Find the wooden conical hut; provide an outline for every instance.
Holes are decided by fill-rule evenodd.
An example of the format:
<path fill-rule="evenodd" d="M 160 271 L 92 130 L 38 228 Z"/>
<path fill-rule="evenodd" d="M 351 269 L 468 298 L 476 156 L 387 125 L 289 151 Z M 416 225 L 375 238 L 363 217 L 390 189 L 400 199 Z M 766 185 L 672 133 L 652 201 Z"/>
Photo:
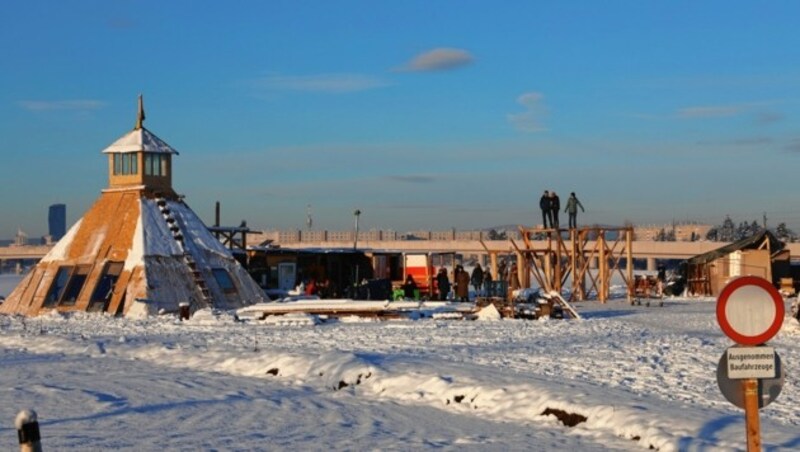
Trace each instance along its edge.
<path fill-rule="evenodd" d="M 101 312 L 135 317 L 178 311 L 181 304 L 188 303 L 192 311 L 206 307 L 230 309 L 265 300 L 263 292 L 225 247 L 211 234 L 203 223 L 172 187 L 172 158 L 179 153 L 143 126 L 144 112 L 140 96 L 139 111 L 135 127 L 103 151 L 108 156 L 109 185 L 86 213 L 20 283 L 0 307 L 0 313 L 38 315 L 51 310 Z"/>

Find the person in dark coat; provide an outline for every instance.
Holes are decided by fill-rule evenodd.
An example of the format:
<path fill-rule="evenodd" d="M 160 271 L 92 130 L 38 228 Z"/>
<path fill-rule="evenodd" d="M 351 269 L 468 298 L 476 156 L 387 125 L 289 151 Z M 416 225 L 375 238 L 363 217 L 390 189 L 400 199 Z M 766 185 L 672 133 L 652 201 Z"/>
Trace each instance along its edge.
<path fill-rule="evenodd" d="M 450 282 L 447 274 L 447 270 L 443 267 L 439 269 L 436 277 L 437 285 L 439 293 L 439 297 L 441 301 L 445 301 L 450 291 Z"/>
<path fill-rule="evenodd" d="M 464 270 L 462 266 L 459 265 L 456 269 L 455 280 L 455 294 L 458 301 L 465 302 L 469 302 L 469 289 L 470 277 L 469 273 Z"/>
<path fill-rule="evenodd" d="M 417 289 L 417 285 L 412 276 L 409 274 L 404 284 L 403 283 L 404 297 L 407 299 L 415 299 L 416 295 L 415 293 Z"/>
<path fill-rule="evenodd" d="M 484 271 L 483 277 L 484 293 L 487 296 L 493 296 L 491 292 L 491 288 L 493 279 L 492 275 L 491 270 L 492 269 L 488 268 Z"/>
<path fill-rule="evenodd" d="M 547 190 L 545 190 L 544 193 L 540 199 L 540 203 L 539 203 L 542 214 L 543 224 L 543 228 L 548 229 L 548 220 L 550 217 L 551 203 L 551 199 Z M 552 227 L 552 222 L 550 222 L 550 223 Z"/>
<path fill-rule="evenodd" d="M 578 206 L 582 210 L 580 211 L 585 212 L 584 208 L 581 203 L 577 198 L 574 192 L 571 193 L 566 205 L 565 211 L 569 216 L 569 228 L 574 230 L 577 226 L 577 220 L 576 222 Z"/>
<path fill-rule="evenodd" d="M 559 222 L 560 200 L 556 192 L 552 191 L 551 190 L 550 195 L 551 204 L 550 202 L 551 228 L 559 228 Z"/>
<path fill-rule="evenodd" d="M 475 289 L 477 295 L 481 295 L 481 289 L 483 282 L 483 270 L 480 264 L 477 264 L 473 271 L 471 275 L 471 282 Z"/>

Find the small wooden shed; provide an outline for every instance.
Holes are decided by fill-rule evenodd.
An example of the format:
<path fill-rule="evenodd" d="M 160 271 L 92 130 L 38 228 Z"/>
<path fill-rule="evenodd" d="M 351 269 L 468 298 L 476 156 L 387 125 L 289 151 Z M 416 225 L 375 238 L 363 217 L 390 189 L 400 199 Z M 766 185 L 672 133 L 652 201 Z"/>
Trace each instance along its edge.
<path fill-rule="evenodd" d="M 765 229 L 757 234 L 694 257 L 687 260 L 687 287 L 689 295 L 702 296 L 717 296 L 728 281 L 735 277 L 749 275 L 762 277 L 776 284 L 782 278 L 789 274 L 790 260 L 789 251 L 785 248 L 785 244 L 779 240 L 770 232 Z"/>

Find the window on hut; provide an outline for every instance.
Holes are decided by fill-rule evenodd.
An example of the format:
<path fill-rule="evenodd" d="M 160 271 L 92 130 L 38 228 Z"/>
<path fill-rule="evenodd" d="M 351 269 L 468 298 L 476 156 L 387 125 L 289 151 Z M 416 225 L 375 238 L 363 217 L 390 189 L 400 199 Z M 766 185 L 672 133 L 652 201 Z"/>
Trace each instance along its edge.
<path fill-rule="evenodd" d="M 234 284 L 228 272 L 224 269 L 218 268 L 213 268 L 212 272 L 218 284 L 224 293 L 228 294 L 237 292 L 236 286 Z"/>
<path fill-rule="evenodd" d="M 90 300 L 88 311 L 103 311 L 107 310 L 112 297 L 115 285 L 123 269 L 123 262 L 108 262 L 97 284 Z"/>
<path fill-rule="evenodd" d="M 167 162 L 168 156 L 163 154 L 151 153 L 144 153 L 144 165 L 145 175 L 150 176 L 167 176 Z"/>
<path fill-rule="evenodd" d="M 73 270 L 73 266 L 65 266 L 59 268 L 52 282 L 49 292 L 45 299 L 43 306 L 49 308 L 55 307 L 61 298 L 69 280 L 70 274 Z"/>
<path fill-rule="evenodd" d="M 114 175 L 127 175 L 138 174 L 138 157 L 136 153 L 121 153 L 119 154 L 114 154 Z"/>
<path fill-rule="evenodd" d="M 91 267 L 92 266 L 78 266 L 72 274 L 61 298 L 59 306 L 74 306 L 80 293 L 83 288 Z"/>

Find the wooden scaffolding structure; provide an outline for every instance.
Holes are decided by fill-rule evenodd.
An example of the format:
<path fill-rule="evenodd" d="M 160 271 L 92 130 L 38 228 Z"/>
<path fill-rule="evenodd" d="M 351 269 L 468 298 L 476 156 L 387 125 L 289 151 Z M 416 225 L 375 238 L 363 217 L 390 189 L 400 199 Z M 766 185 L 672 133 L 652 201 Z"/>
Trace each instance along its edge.
<path fill-rule="evenodd" d="M 632 251 L 633 227 L 608 228 L 598 227 L 585 227 L 574 229 L 563 229 L 527 228 L 520 225 L 521 236 L 525 246 L 521 249 L 512 239 L 511 242 L 518 256 L 521 283 L 523 287 L 530 287 L 532 276 L 543 290 L 560 292 L 571 282 L 569 301 L 582 301 L 594 294 L 600 302 L 608 301 L 612 276 L 616 273 L 620 275 L 626 287 L 627 300 L 632 302 L 634 295 L 633 259 Z"/>

